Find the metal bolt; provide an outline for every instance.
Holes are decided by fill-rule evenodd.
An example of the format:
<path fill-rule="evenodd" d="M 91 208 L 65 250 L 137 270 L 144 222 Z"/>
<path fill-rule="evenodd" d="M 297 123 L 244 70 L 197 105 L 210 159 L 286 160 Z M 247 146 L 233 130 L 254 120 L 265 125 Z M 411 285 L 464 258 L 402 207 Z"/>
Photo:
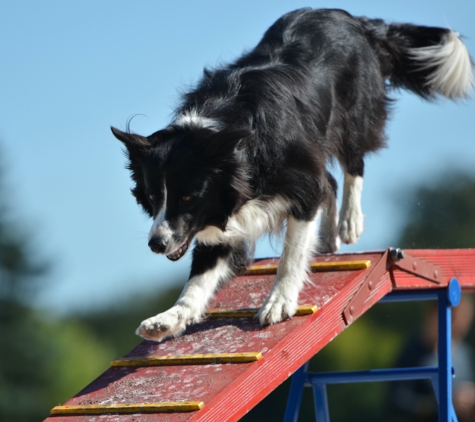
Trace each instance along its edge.
<path fill-rule="evenodd" d="M 417 268 L 417 262 L 414 261 L 413 264 L 413 269 L 416 270 Z"/>
<path fill-rule="evenodd" d="M 373 282 L 371 281 L 369 281 L 368 286 L 369 290 L 372 290 L 373 288 Z"/>
<path fill-rule="evenodd" d="M 391 259 L 393 262 L 397 262 L 401 260 L 405 257 L 405 255 L 404 251 L 398 248 L 390 248 L 390 255 Z"/>

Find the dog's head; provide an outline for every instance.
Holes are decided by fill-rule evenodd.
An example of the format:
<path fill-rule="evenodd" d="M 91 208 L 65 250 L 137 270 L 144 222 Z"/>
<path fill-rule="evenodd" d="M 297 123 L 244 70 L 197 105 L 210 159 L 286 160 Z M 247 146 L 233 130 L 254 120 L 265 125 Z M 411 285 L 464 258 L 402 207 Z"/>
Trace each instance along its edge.
<path fill-rule="evenodd" d="M 251 135 L 247 130 L 223 130 L 218 132 L 202 127 L 172 126 L 146 137 L 136 135 L 111 128 L 115 137 L 124 143 L 129 161 L 128 165 L 135 185 L 132 192 L 137 201 L 154 220 L 149 235 L 149 246 L 153 252 L 165 254 L 170 260 L 176 261 L 185 254 L 196 234 L 210 226 L 216 227 L 224 232 L 229 217 L 236 208 L 240 206 L 247 197 L 249 188 L 240 143 Z"/>

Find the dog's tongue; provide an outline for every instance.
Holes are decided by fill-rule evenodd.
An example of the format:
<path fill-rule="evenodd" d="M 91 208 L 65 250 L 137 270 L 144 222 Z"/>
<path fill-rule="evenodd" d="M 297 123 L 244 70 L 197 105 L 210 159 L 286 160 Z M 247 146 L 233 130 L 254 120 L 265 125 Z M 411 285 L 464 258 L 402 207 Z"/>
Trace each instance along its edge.
<path fill-rule="evenodd" d="M 188 244 L 186 241 L 184 244 L 179 247 L 176 251 L 170 254 L 166 255 L 167 258 L 172 261 L 176 261 L 180 259 L 186 252 L 188 248 Z"/>

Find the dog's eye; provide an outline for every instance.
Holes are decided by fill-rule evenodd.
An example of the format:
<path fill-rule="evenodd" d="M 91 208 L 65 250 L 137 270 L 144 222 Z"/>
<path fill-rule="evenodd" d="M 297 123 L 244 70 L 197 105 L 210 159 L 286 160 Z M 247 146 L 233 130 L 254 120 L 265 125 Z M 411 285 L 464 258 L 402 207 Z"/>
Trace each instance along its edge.
<path fill-rule="evenodd" d="M 156 195 L 152 194 L 148 194 L 149 199 L 153 202 L 156 200 Z"/>
<path fill-rule="evenodd" d="M 191 196 L 184 196 L 182 197 L 181 198 L 181 202 L 185 203 L 190 201 L 191 200 Z"/>

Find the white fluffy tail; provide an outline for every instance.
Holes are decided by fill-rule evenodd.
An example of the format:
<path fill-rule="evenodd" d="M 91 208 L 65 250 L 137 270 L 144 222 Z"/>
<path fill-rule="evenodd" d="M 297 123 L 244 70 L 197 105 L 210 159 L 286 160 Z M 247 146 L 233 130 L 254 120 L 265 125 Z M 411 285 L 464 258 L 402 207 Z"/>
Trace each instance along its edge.
<path fill-rule="evenodd" d="M 451 31 L 444 35 L 442 43 L 430 46 L 418 48 L 412 48 L 408 52 L 412 60 L 418 63 L 418 69 L 423 70 L 431 70 L 426 79 L 426 85 L 430 90 L 453 100 L 459 98 L 464 98 L 469 96 L 474 88 L 473 65 L 469 52 L 457 32 Z"/>

